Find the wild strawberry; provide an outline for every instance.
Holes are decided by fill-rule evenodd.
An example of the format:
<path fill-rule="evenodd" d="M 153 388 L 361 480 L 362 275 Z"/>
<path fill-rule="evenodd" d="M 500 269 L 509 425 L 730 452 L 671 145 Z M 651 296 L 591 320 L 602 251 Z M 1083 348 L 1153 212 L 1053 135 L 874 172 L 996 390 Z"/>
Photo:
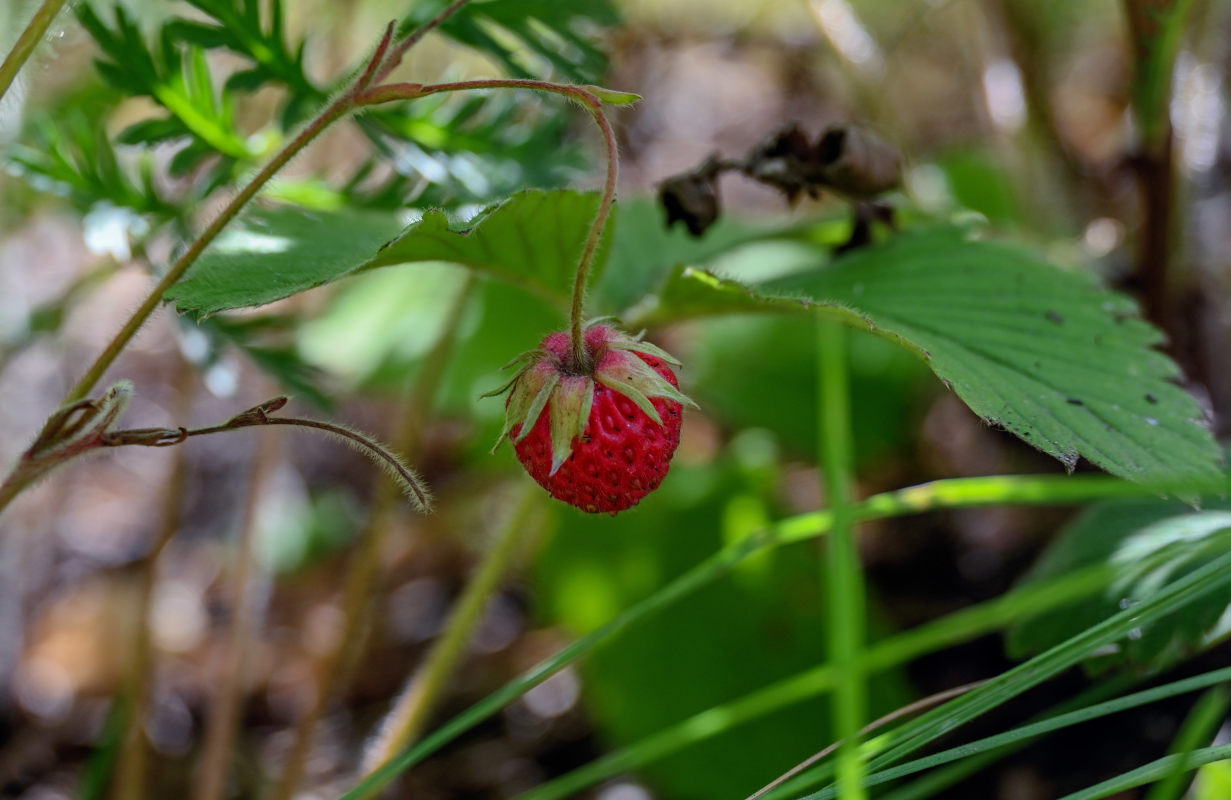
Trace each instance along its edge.
<path fill-rule="evenodd" d="M 592 324 L 584 332 L 587 365 L 574 365 L 569 334 L 555 332 L 544 338 L 538 349 L 522 355 L 511 363 L 526 362 L 516 376 L 496 394 L 512 388 L 506 403 L 506 422 L 497 446 L 507 436 L 512 439 L 519 460 L 534 479 L 558 499 L 589 513 L 618 512 L 634 506 L 662 483 L 679 440 L 682 421 L 682 404 L 696 405 L 678 390 L 678 382 L 669 365 L 680 363 L 658 347 L 629 336 L 608 325 Z"/>

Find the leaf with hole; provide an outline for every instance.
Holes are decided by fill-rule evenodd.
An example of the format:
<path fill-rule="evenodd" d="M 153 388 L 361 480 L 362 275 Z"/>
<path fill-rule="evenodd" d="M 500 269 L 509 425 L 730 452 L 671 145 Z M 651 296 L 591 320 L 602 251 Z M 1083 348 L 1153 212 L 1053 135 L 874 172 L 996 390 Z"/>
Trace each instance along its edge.
<path fill-rule="evenodd" d="M 1133 301 L 1102 288 L 1087 274 L 1059 269 L 1026 249 L 1002 243 L 973 239 L 959 228 L 943 227 L 898 234 L 886 243 L 858 250 L 827 265 L 751 287 L 692 268 L 675 271 L 658 293 L 657 306 L 643 323 L 714 314 L 756 311 L 814 311 L 830 314 L 912 349 L 985 421 L 1004 428 L 1072 468 L 1080 456 L 1123 478 L 1170 488 L 1187 485 L 1178 495 L 1192 498 L 1204 488 L 1221 486 L 1220 452 L 1194 399 L 1176 383 L 1183 376 L 1174 362 L 1157 349 L 1163 335 L 1139 317 Z"/>

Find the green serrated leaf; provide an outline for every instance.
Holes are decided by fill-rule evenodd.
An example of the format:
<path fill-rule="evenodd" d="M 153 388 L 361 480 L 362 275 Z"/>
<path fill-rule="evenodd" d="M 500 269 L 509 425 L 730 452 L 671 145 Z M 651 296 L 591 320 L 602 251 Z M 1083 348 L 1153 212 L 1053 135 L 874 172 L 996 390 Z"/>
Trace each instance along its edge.
<path fill-rule="evenodd" d="M 568 190 L 552 191 L 528 190 L 486 210 L 465 231 L 452 230 L 443 211 L 430 211 L 418 222 L 410 226 L 359 269 L 368 269 L 402 263 L 441 261 L 457 263 L 530 289 L 559 304 L 567 303 L 583 245 L 598 208 L 599 195 Z M 597 258 L 596 269 L 601 269 L 608 237 L 604 236 Z"/>
<path fill-rule="evenodd" d="M 346 211 L 322 212 L 285 206 L 252 211 L 219 238 L 181 280 L 166 293 L 179 311 L 201 317 L 230 309 L 263 305 L 344 277 L 396 233 L 400 225 L 392 215 Z"/>
<path fill-rule="evenodd" d="M 1099 287 L 1090 275 L 1058 269 L 1027 250 L 1000 243 L 972 240 L 954 228 L 939 228 L 900 234 L 884 244 L 860 250 L 829 265 L 751 288 L 698 270 L 683 269 L 662 289 L 653 320 L 757 310 L 823 311 L 910 348 L 983 419 L 1008 430 L 1072 468 L 1080 455 L 1114 474 L 1146 484 L 1192 481 L 1194 494 L 1221 481 L 1219 450 L 1195 401 L 1176 383 L 1182 373 L 1171 359 L 1156 349 L 1162 334 L 1138 317 L 1132 300 Z"/>
<path fill-rule="evenodd" d="M 1016 624 L 1009 633 L 1008 647 L 1016 657 L 1040 652 L 1126 608 L 1142 602 L 1161 587 L 1231 549 L 1231 504 L 1221 503 L 1197 513 L 1181 503 L 1156 500 L 1122 500 L 1093 505 L 1067 526 L 1023 580 L 1026 585 L 1041 583 L 1090 565 L 1109 564 L 1116 574 L 1103 596 Z M 1163 668 L 1231 630 L 1231 622 L 1222 621 L 1231 601 L 1231 588 L 1225 588 L 1154 625 L 1143 627 L 1113 652 L 1101 653 L 1090 665 L 1098 669 L 1125 662 L 1152 668 Z"/>

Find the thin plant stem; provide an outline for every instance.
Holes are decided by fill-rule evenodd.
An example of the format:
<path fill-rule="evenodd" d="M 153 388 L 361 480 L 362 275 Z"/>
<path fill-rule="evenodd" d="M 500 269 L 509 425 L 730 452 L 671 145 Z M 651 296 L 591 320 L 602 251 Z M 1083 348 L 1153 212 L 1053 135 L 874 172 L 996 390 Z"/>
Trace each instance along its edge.
<path fill-rule="evenodd" d="M 236 550 L 235 572 L 233 576 L 232 617 L 223 672 L 212 700 L 195 800 L 222 800 L 226 791 L 230 760 L 238 717 L 248 677 L 250 647 L 257 625 L 257 595 L 254 591 L 257 527 L 261 498 L 277 463 L 277 439 L 269 431 L 259 434 Z"/>
<path fill-rule="evenodd" d="M 394 524 L 395 504 L 401 494 L 399 486 L 386 478 L 380 481 L 367 530 L 361 534 L 361 542 L 348 568 L 343 595 L 344 620 L 341 633 L 317 666 L 317 689 L 312 705 L 296 725 L 295 737 L 280 779 L 271 796 L 271 800 L 291 800 L 301 782 L 316 727 L 332 699 L 341 690 L 348 665 L 354 662 L 364 643 L 363 625 L 376 593 L 378 568 L 384 543 Z M 407 394 L 399 426 L 394 436 L 394 446 L 401 454 L 417 453 L 442 379 L 454 349 L 458 328 L 475 283 L 474 275 L 470 274 L 458 294 L 443 326 L 443 333 L 425 358 L 417 379 Z"/>
<path fill-rule="evenodd" d="M 383 59 L 374 59 L 374 63 L 379 63 L 379 67 L 375 71 L 372 83 L 381 83 L 399 65 L 406 52 L 419 42 L 422 38 L 451 17 L 465 5 L 470 0 L 456 0 L 432 19 L 422 25 L 393 47 L 391 51 Z"/>
<path fill-rule="evenodd" d="M 430 509 L 431 500 L 422 487 L 420 479 L 397 458 L 383 449 L 373 448 L 371 440 L 343 426 L 318 420 L 298 418 L 290 418 L 268 417 L 263 424 L 287 425 L 317 429 L 345 439 L 363 452 L 377 456 L 383 464 L 400 478 L 400 484 L 405 488 L 409 488 L 418 500 L 418 505 L 425 510 Z"/>
<path fill-rule="evenodd" d="M 862 786 L 864 769 L 858 742 L 859 732 L 864 723 L 867 701 L 862 653 L 865 635 L 864 585 L 854 528 L 853 448 L 849 400 L 849 380 L 846 344 L 846 328 L 839 322 L 821 317 L 817 321 L 818 348 L 819 450 L 826 501 L 831 515 L 831 523 L 824 581 L 826 588 L 830 657 L 840 677 L 832 700 L 835 733 L 842 742 L 838 756 L 838 779 L 842 797 L 848 800 L 859 800 L 867 795 Z"/>
<path fill-rule="evenodd" d="M 64 5 L 66 0 L 44 0 L 0 66 L 0 100 L 7 93 L 24 63 L 27 61 Z"/>
<path fill-rule="evenodd" d="M 618 180 L 618 148 L 613 129 L 602 110 L 602 100 L 584 87 L 525 79 L 478 79 L 473 80 L 426 85 L 407 83 L 389 84 L 375 87 L 360 94 L 356 101 L 358 105 L 371 105 L 398 100 L 410 100 L 436 93 L 499 88 L 525 89 L 558 94 L 580 102 L 591 114 L 603 135 L 607 161 L 607 170 L 601 202 L 584 244 L 574 281 L 570 311 L 570 332 L 573 366 L 578 372 L 588 372 L 592 366 L 584 346 L 582 320 L 586 289 L 596 254 L 614 203 Z"/>
<path fill-rule="evenodd" d="M 1185 331 L 1178 331 L 1173 307 L 1172 252 L 1176 219 L 1176 190 L 1174 134 L 1170 113 L 1171 85 L 1175 59 L 1181 47 L 1185 22 L 1195 6 L 1194 0 L 1123 0 L 1123 9 L 1128 23 L 1136 73 L 1133 80 L 1132 107 L 1140 141 L 1132 162 L 1136 169 L 1142 211 L 1137 240 L 1134 273 L 1146 318 L 1164 330 L 1172 341 L 1183 341 Z"/>
<path fill-rule="evenodd" d="M 436 641 L 420 669 L 411 676 L 364 758 L 362 772 L 364 776 L 370 775 L 399 754 L 421 734 L 465 651 L 475 628 L 493 593 L 505 576 L 519 550 L 529 517 L 537 502 L 537 487 L 527 481 L 518 489 L 519 493 L 473 577 L 469 581 L 440 638 Z"/>
<path fill-rule="evenodd" d="M 181 449 L 176 452 L 163 492 L 163 501 L 156 534 L 150 550 L 141 563 L 133 638 L 130 648 L 133 662 L 126 681 L 126 692 L 130 705 L 112 796 L 115 800 L 145 800 L 148 764 L 148 751 L 144 728 L 154 684 L 151 675 L 154 659 L 149 624 L 152 599 L 157 579 L 157 568 L 162 553 L 180 527 L 188 472 L 187 450 Z M 186 359 L 180 358 L 174 382 L 176 394 L 176 415 L 180 418 L 187 416 L 192 404 L 192 380 L 196 372 Z"/>
<path fill-rule="evenodd" d="M 601 203 L 585 244 L 574 282 L 570 318 L 570 332 L 574 363 L 580 370 L 587 370 L 590 366 L 582 335 L 582 317 L 586 290 L 595 255 L 614 202 L 618 178 L 618 152 L 613 130 L 608 120 L 599 107 L 590 106 L 589 110 L 603 133 L 607 154 L 608 170 Z"/>

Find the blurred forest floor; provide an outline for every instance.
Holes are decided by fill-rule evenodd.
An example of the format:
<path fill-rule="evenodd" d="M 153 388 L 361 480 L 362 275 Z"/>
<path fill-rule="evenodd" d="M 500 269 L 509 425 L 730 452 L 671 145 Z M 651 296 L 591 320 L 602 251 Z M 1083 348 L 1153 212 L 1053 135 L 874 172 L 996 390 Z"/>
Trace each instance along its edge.
<path fill-rule="evenodd" d="M 908 155 L 908 195 L 924 208 L 968 207 L 1074 265 L 1092 263 L 1110 283 L 1133 289 L 1132 235 L 1139 220 L 1128 109 L 1133 57 L 1117 2 L 804 0 L 626 0 L 625 23 L 606 40 L 612 63 L 606 85 L 641 93 L 644 101 L 615 115 L 622 152 L 621 199 L 649 195 L 664 177 L 692 168 L 713 152 L 741 154 L 788 122 L 815 133 L 834 121 L 856 121 L 877 131 Z M 347 554 L 378 477 L 362 457 L 311 437 L 236 435 L 209 438 L 177 451 L 127 450 L 66 469 L 28 493 L 4 518 L 0 559 L 0 796 L 44 800 L 75 797 L 116 695 L 133 673 L 127 648 L 151 544 L 166 516 L 163 491 L 177 456 L 185 459 L 184 504 L 152 589 L 154 706 L 146 729 L 157 756 L 152 796 L 171 797 L 188 792 L 210 691 L 226 659 L 231 533 L 250 499 L 252 462 L 265 450 L 258 518 L 262 570 L 254 584 L 260 621 L 242 707 L 237 796 L 252 797 L 252 780 L 284 759 L 292 723 L 314 697 L 314 662 L 337 634 Z M 440 496 L 441 515 L 401 515 L 379 558 L 379 601 L 343 701 L 327 715 L 309 765 L 308 797 L 331 798 L 350 786 L 356 753 L 432 639 L 475 563 L 474 542 L 507 492 L 501 466 L 475 466 L 472 421 L 446 415 L 430 426 L 414 461 Z M 0 343 L 0 462 L 11 463 L 85 362 L 146 292 L 146 273 L 123 264 L 69 313 L 59 336 L 15 348 L 32 312 L 93 270 L 127 260 L 106 219 L 79 221 L 54 208 L 25 215 L 0 201 Z M 1211 409 L 1231 406 L 1227 302 L 1231 268 L 1231 135 L 1226 112 L 1231 54 L 1231 11 L 1211 1 L 1177 68 L 1174 110 L 1180 199 L 1175 250 L 1183 279 L 1170 332 L 1176 356 L 1207 388 Z M 863 552 L 880 614 L 895 628 L 910 627 L 1007 590 L 1066 516 L 1064 511 L 988 509 L 873 524 L 863 532 Z M 606 747 L 580 702 L 579 676 L 570 670 L 403 778 L 403 793 L 419 798 L 506 797 L 600 755 Z M 955 397 L 924 389 L 912 400 L 902 438 L 863 465 L 863 493 L 946 476 L 1057 470 L 1057 465 L 977 420 Z M 1012 756 L 951 796 L 1028 800 L 1054 797 L 1165 750 L 1188 706 L 1178 701 L 1104 723 L 1141 732 L 1134 748 L 1088 727 Z M 230 355 L 200 374 L 182 369 L 183 338 L 166 312 L 146 328 L 115 369 L 141 387 L 129 418 L 212 423 L 279 392 L 243 358 Z M 522 574 L 494 600 L 438 718 L 445 719 L 557 649 L 569 634 L 538 619 L 528 577 Z M 290 28 L 311 31 L 312 69 L 333 76 L 403 4 L 384 1 L 333 3 L 291 3 Z M 90 75 L 91 44 L 68 16 L 27 73 L 25 115 L 37 114 Z M 1008 665 L 999 637 L 988 637 L 915 663 L 908 674 L 920 696 L 997 673 Z M 779 195 L 731 176 L 723 187 L 728 213 L 757 220 L 845 213 L 833 200 L 786 209 Z M 810 442 L 787 442 L 778 492 L 787 508 L 810 510 L 819 504 Z M 294 162 L 292 173 L 341 176 L 360 161 L 356 134 L 341 125 Z M 453 46 L 429 40 L 402 70 L 408 76 L 439 74 L 444 63 L 468 76 L 495 74 L 496 68 Z M 388 437 L 395 397 L 350 392 L 332 415 Z M 729 425 L 701 410 L 686 426 L 680 463 L 705 463 L 732 433 Z M 997 715 L 992 731 L 1082 684 L 1078 674 Z M 285 303 L 308 318 L 329 305 L 330 289 Z M 632 778 L 593 793 L 611 800 L 645 796 Z M 0 138 L 17 134 L 11 108 L 0 117 Z M 0 176 L 0 200 L 17 195 L 16 178 Z M 265 109 L 259 98 L 242 112 L 258 126 Z M 569 137 L 592 146 L 580 117 Z M 596 170 L 578 175 L 582 186 L 598 185 Z M 1225 646 L 1203 659 L 1226 661 Z"/>

